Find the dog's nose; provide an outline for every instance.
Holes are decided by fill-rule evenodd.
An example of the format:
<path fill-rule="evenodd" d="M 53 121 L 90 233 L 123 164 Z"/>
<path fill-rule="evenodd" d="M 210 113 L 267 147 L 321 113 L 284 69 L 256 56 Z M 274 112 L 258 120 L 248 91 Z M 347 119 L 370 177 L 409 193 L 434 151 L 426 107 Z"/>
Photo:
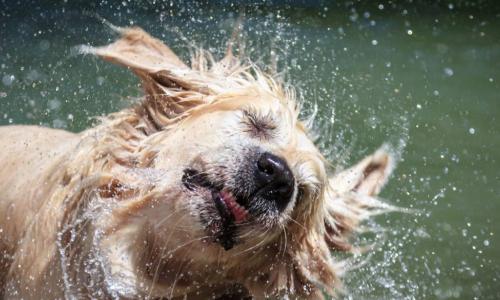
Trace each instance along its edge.
<path fill-rule="evenodd" d="M 268 152 L 265 152 L 259 156 L 256 166 L 256 181 L 258 189 L 262 191 L 262 196 L 268 200 L 276 202 L 277 207 L 280 211 L 284 209 L 290 200 L 294 189 L 294 179 L 293 174 L 285 160 Z"/>

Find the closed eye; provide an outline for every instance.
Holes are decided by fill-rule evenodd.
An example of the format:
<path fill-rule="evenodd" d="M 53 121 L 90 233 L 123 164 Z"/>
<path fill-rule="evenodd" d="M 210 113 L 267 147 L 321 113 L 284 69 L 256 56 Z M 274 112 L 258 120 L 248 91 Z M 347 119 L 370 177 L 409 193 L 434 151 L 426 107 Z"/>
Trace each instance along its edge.
<path fill-rule="evenodd" d="M 243 110 L 244 117 L 243 122 L 246 127 L 245 131 L 249 133 L 254 137 L 262 138 L 265 139 L 269 139 L 273 137 L 277 127 L 274 120 L 270 114 L 265 115 L 261 115 L 254 111 L 250 110 Z"/>
<path fill-rule="evenodd" d="M 297 198 L 297 202 L 300 203 L 301 201 L 305 201 L 308 199 L 315 199 L 318 197 L 321 187 L 316 184 L 312 183 L 299 183 L 298 185 Z"/>
<path fill-rule="evenodd" d="M 305 186 L 301 184 L 299 184 L 298 188 L 297 197 L 297 201 L 303 201 L 304 197 L 305 198 L 307 190 Z"/>

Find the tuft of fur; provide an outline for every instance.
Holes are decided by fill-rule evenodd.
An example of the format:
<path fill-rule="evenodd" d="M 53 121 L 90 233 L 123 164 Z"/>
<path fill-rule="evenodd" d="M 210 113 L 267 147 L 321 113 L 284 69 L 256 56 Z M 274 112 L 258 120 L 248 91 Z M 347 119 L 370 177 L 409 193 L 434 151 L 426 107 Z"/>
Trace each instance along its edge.
<path fill-rule="evenodd" d="M 293 89 L 286 87 L 261 71 L 256 65 L 249 62 L 245 64 L 229 52 L 221 61 L 216 61 L 210 53 L 201 49 L 196 51 L 191 59 L 191 68 L 182 62 L 178 58 L 168 47 L 146 33 L 139 27 L 120 29 L 121 39 L 108 46 L 96 48 L 85 48 L 85 53 L 92 53 L 112 62 L 125 66 L 134 71 L 141 80 L 145 93 L 145 98 L 138 110 L 139 113 L 148 117 L 148 125 L 159 130 L 168 127 L 182 119 L 203 111 L 209 107 L 214 110 L 238 106 L 237 96 L 246 96 L 242 100 L 256 94 L 263 94 L 270 95 L 278 101 L 285 101 L 294 114 L 298 114 Z"/>

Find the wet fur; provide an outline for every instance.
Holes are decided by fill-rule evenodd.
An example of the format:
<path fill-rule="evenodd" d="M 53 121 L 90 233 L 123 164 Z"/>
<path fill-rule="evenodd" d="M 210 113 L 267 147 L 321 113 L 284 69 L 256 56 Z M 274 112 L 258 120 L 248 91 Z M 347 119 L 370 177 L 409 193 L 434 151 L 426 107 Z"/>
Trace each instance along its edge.
<path fill-rule="evenodd" d="M 334 296 L 341 288 L 340 278 L 344 271 L 343 263 L 335 259 L 335 252 L 357 250 L 350 242 L 350 235 L 356 232 L 359 224 L 372 215 L 392 209 L 374 197 L 385 183 L 393 167 L 392 157 L 382 149 L 346 171 L 331 175 L 326 161 L 307 138 L 307 127 L 298 120 L 298 107 L 293 92 L 249 63 L 244 64 L 229 52 L 221 61 L 214 60 L 210 54 L 199 51 L 188 67 L 166 46 L 138 28 L 119 29 L 122 38 L 107 47 L 82 49 L 129 68 L 140 77 L 146 94 L 140 105 L 105 117 L 100 125 L 78 134 L 43 128 L 22 126 L 0 128 L 0 146 L 5 150 L 1 155 L 0 188 L 5 192 L 0 199 L 0 293 L 5 299 L 89 298 L 195 298 L 220 297 L 224 295 L 249 296 L 259 299 L 287 294 L 292 298 L 322 299 L 324 293 Z M 174 147 L 166 142 L 185 128 L 197 128 L 201 138 L 211 133 L 196 123 L 210 115 L 226 116 L 250 104 L 256 112 L 277 114 L 282 128 L 277 139 L 283 143 L 279 146 L 267 145 L 286 158 L 303 180 L 302 201 L 296 201 L 282 216 L 261 217 L 265 230 L 242 224 L 241 242 L 228 252 L 213 241 L 200 226 L 193 224 L 193 214 L 211 214 L 201 202 L 176 201 L 187 197 L 179 182 L 179 167 L 171 165 L 199 159 L 185 156 L 194 145 Z M 229 171 L 219 176 L 231 184 L 232 177 Z M 231 161 L 237 165 L 236 157 L 224 156 L 216 159 Z M 206 159 L 200 154 L 199 161 Z"/>

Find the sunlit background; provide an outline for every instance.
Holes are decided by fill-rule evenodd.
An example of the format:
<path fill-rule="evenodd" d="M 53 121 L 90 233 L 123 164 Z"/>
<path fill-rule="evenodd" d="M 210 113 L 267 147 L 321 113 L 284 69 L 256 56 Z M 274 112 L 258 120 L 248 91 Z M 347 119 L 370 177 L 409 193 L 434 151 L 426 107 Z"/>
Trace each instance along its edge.
<path fill-rule="evenodd" d="M 91 57 L 78 54 L 78 45 L 104 45 L 117 37 L 103 22 L 103 18 L 118 26 L 138 25 L 163 40 L 186 60 L 192 47 L 204 47 L 221 57 L 239 16 L 245 16 L 240 39 L 245 45 L 245 55 L 265 66 L 275 59 L 286 82 L 298 88 L 306 115 L 317 109 L 316 132 L 319 137 L 318 143 L 335 167 L 341 168 L 370 153 L 384 143 L 390 144 L 399 159 L 399 164 L 389 184 L 381 196 L 392 204 L 415 210 L 411 214 L 397 213 L 378 217 L 376 222 L 386 229 L 376 253 L 352 260 L 353 270 L 346 276 L 346 299 L 500 299 L 500 2 L 496 1 L 251 1 L 58 1 L 0 0 L 0 125 L 31 124 L 80 131 L 97 122 L 95 117 L 115 111 L 134 103 L 141 94 L 137 79 L 126 70 Z"/>

